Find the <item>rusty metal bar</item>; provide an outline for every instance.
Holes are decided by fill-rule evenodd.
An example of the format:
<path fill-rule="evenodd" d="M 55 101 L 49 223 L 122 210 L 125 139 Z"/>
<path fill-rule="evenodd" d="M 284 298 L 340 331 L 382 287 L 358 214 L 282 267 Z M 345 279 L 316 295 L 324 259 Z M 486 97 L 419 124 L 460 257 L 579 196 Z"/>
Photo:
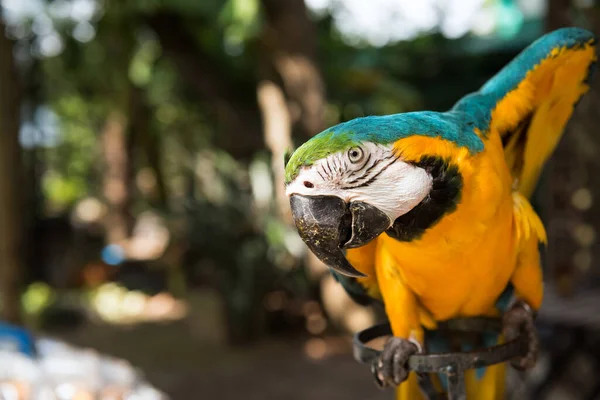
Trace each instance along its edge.
<path fill-rule="evenodd" d="M 446 374 L 448 378 L 448 400 L 466 400 L 466 391 L 465 382 L 464 371 L 455 365 L 451 365 L 446 368 Z"/>

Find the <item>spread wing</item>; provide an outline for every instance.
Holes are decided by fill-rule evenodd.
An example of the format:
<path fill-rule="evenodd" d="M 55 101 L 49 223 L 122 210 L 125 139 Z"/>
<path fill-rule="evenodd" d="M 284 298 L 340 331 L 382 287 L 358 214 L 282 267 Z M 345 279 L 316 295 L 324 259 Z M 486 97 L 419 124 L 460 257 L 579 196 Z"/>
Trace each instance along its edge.
<path fill-rule="evenodd" d="M 530 197 L 534 190 L 543 166 L 552 153 L 558 143 L 578 101 L 589 88 L 588 82 L 596 60 L 596 40 L 593 34 L 585 30 L 576 28 L 564 28 L 547 34 L 532 44 L 482 87 L 480 91 L 462 100 L 454 108 L 474 114 L 479 113 L 486 122 L 488 132 L 499 132 L 505 151 L 505 158 L 515 180 L 518 191 L 526 197 Z"/>

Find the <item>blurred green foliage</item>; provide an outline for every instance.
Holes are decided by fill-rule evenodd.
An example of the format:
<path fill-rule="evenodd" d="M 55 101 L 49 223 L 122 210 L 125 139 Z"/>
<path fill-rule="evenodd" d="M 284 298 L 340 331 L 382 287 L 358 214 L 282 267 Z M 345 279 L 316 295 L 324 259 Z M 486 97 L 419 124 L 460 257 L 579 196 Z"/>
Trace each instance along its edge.
<path fill-rule="evenodd" d="M 57 142 L 50 146 L 32 146 L 41 176 L 40 185 L 45 210 L 68 211 L 83 197 L 103 197 L 102 135 L 111 114 L 123 115 L 131 168 L 132 214 L 154 207 L 169 219 L 186 221 L 177 236 L 185 236 L 188 251 L 183 262 L 188 282 L 218 287 L 226 303 L 231 332 L 240 336 L 258 336 L 263 328 L 262 300 L 267 291 L 282 288 L 299 296 L 315 296 L 315 291 L 301 267 L 306 250 L 291 226 L 282 220 L 274 198 L 278 183 L 273 181 L 270 153 L 265 149 L 261 131 L 252 125 L 260 119 L 256 89 L 269 51 L 273 51 L 266 37 L 265 1 L 255 0 L 113 0 L 93 3 L 96 9 L 80 20 L 56 12 L 54 2 L 43 3 L 62 48 L 44 56 L 35 17 L 23 19 L 18 43 L 22 56 L 18 59 L 27 84 L 24 95 L 35 107 L 45 106 L 57 117 Z M 450 106 L 460 95 L 475 89 L 519 50 L 497 47 L 482 54 L 468 54 L 473 38 L 449 41 L 436 32 L 423 34 L 414 40 L 376 48 L 363 41 L 349 45 L 336 29 L 329 14 L 319 16 L 308 13 L 314 25 L 318 65 L 326 86 L 324 127 L 361 116 L 411 111 L 425 108 L 440 109 Z M 167 204 L 157 207 L 137 181 L 140 171 L 149 167 L 163 179 Z M 32 286 L 23 299 L 27 309 L 33 312 L 52 299 L 44 286 Z M 249 157 L 230 151 L 237 142 L 241 143 Z M 293 129 L 295 142 L 306 140 Z M 273 78 L 280 85 L 281 76 Z"/>

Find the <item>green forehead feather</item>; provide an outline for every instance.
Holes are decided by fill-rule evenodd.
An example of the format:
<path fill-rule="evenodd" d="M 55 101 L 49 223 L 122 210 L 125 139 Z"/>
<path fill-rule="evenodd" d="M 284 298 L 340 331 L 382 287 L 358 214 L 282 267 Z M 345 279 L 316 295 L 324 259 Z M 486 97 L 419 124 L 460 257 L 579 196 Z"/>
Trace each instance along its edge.
<path fill-rule="evenodd" d="M 289 183 L 296 177 L 303 166 L 309 166 L 321 159 L 325 158 L 331 154 L 347 150 L 361 143 L 356 141 L 350 131 L 344 134 L 336 133 L 330 128 L 314 137 L 305 143 L 294 152 L 287 163 L 285 171 L 285 184 Z"/>

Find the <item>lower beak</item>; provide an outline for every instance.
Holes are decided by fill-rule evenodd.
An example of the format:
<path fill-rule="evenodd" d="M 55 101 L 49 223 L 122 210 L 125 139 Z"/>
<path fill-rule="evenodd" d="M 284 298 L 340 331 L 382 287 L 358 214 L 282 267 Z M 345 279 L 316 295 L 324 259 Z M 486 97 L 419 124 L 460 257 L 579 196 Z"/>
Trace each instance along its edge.
<path fill-rule="evenodd" d="M 388 216 L 378 209 L 364 202 L 353 202 L 348 204 L 338 197 L 332 196 L 314 196 L 292 195 L 290 200 L 293 217 L 300 236 L 314 254 L 329 267 L 342 274 L 353 277 L 364 277 L 365 275 L 353 267 L 344 256 L 343 249 L 360 247 L 371 241 L 391 226 L 391 222 Z"/>

